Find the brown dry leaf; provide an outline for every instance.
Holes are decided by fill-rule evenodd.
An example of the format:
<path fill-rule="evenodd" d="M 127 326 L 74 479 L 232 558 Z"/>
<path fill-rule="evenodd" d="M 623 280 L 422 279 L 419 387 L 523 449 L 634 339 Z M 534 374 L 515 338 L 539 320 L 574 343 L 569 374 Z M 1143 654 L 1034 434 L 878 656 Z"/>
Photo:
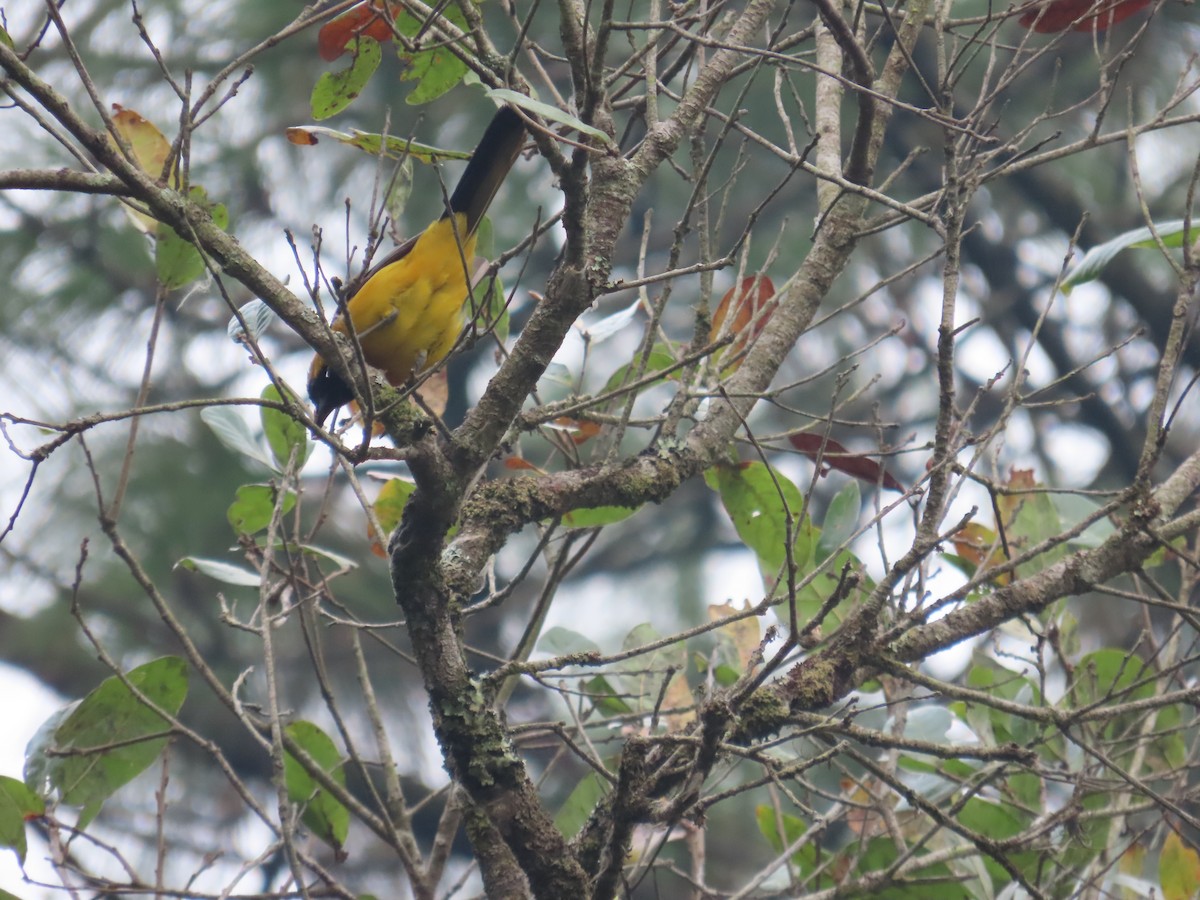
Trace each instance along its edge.
<path fill-rule="evenodd" d="M 739 286 L 732 288 L 723 296 L 713 317 L 709 338 L 710 342 L 715 341 L 724 333 L 735 338 L 727 351 L 733 360 L 728 369 L 734 371 L 742 362 L 742 355 L 751 341 L 759 335 L 774 312 L 775 287 L 768 276 L 762 274 L 744 277 Z M 724 327 L 729 319 L 729 328 Z M 719 350 L 717 355 L 723 355 Z"/>
<path fill-rule="evenodd" d="M 878 801 L 870 795 L 866 789 L 859 785 L 851 794 L 850 799 L 853 803 L 847 810 L 845 821 L 850 830 L 862 840 L 868 839 L 885 832 L 886 828 L 883 817 L 873 807 L 877 806 Z M 843 792 L 849 788 L 843 781 Z"/>
<path fill-rule="evenodd" d="M 443 368 L 432 375 L 426 380 L 415 391 L 416 396 L 424 403 L 428 410 L 440 418 L 444 413 L 448 403 L 448 372 Z"/>
<path fill-rule="evenodd" d="M 285 130 L 285 135 L 288 141 L 294 144 L 304 146 L 313 146 L 318 145 L 319 141 L 315 134 L 311 133 L 308 129 L 301 127 L 290 127 Z"/>
<path fill-rule="evenodd" d="M 685 711 L 667 714 L 664 719 L 669 732 L 678 732 L 694 721 L 696 717 L 694 706 L 694 699 L 687 681 L 682 672 L 676 672 L 672 677 L 664 696 L 663 707 L 667 709 L 681 709 Z"/>

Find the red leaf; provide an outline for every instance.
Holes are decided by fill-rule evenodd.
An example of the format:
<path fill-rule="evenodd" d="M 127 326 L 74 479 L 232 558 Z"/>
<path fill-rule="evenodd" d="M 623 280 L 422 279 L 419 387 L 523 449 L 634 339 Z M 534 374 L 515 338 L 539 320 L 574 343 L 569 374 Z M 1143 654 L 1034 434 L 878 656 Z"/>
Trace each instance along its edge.
<path fill-rule="evenodd" d="M 1068 28 L 1077 31 L 1103 31 L 1149 5 L 1153 0 L 1050 0 L 1025 12 L 1019 19 L 1019 24 L 1040 33 L 1060 32 Z"/>
<path fill-rule="evenodd" d="M 390 17 L 383 9 L 373 3 L 364 3 L 321 27 L 318 33 L 318 51 L 323 60 L 332 61 L 340 57 L 351 40 L 360 35 L 365 35 L 382 43 L 391 40 L 393 34 Z"/>
<path fill-rule="evenodd" d="M 877 461 L 869 456 L 853 453 L 839 443 L 820 434 L 802 433 L 789 436 L 789 442 L 800 452 L 814 461 L 818 460 L 829 467 L 871 484 L 878 484 L 885 488 L 903 493 L 907 489 Z"/>

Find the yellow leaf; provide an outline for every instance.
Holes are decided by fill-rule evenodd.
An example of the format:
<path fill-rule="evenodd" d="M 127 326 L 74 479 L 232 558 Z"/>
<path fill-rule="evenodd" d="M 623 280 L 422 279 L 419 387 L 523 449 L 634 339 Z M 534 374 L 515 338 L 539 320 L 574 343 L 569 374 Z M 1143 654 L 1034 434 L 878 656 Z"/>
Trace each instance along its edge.
<path fill-rule="evenodd" d="M 132 153 L 134 162 L 153 178 L 161 180 L 171 149 L 171 144 L 157 127 L 134 110 L 113 103 L 112 120 L 115 128 Z M 138 229 L 147 234 L 154 234 L 157 228 L 157 220 L 125 204 L 125 209 Z M 174 170 L 173 166 L 167 180 L 173 180 Z"/>
<path fill-rule="evenodd" d="M 746 674 L 750 669 L 751 659 L 759 647 L 761 640 L 761 631 L 758 616 L 747 616 L 722 624 L 718 630 L 719 635 L 728 639 L 736 651 L 740 674 Z M 740 609 L 731 604 L 715 604 L 708 607 L 709 621 L 716 622 L 745 611 L 746 606 Z"/>
<path fill-rule="evenodd" d="M 1159 861 L 1159 871 L 1164 900 L 1192 900 L 1200 889 L 1200 857 L 1196 851 L 1185 845 L 1177 833 L 1171 832 L 1165 840 Z"/>

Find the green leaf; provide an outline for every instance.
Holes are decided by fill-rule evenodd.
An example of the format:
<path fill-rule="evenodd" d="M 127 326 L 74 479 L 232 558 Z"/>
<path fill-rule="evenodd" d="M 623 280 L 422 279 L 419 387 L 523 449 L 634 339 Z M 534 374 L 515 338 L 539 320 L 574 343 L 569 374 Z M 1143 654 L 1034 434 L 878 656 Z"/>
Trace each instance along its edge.
<path fill-rule="evenodd" d="M 634 376 L 640 371 L 642 379 L 668 369 L 676 365 L 676 358 L 664 344 L 654 344 L 650 351 L 643 371 L 640 363 L 640 359 L 620 367 L 610 376 L 605 385 L 602 393 L 608 393 L 623 387 L 629 381 L 634 380 Z M 637 393 L 663 382 L 667 376 L 663 378 L 650 380 L 638 387 Z"/>
<path fill-rule="evenodd" d="M 1126 703 L 1133 700 L 1144 699 L 1152 695 L 1154 690 L 1152 670 L 1134 654 L 1113 648 L 1106 648 L 1085 655 L 1077 665 L 1073 696 L 1075 706 L 1086 706 L 1095 703 Z"/>
<path fill-rule="evenodd" d="M 478 332 L 485 333 L 489 331 L 494 334 L 498 342 L 503 343 L 508 339 L 510 327 L 510 319 L 508 311 L 508 297 L 498 274 L 494 274 L 473 286 L 472 295 L 477 306 L 473 321 L 474 326 Z M 477 255 L 489 259 L 492 255 L 483 249 L 480 240 L 477 244 Z M 485 218 L 484 223 L 488 225 L 491 221 Z M 491 230 L 489 225 L 488 232 L 489 240 Z"/>
<path fill-rule="evenodd" d="M 1014 547 L 1014 554 L 1023 552 L 1062 532 L 1063 528 L 1057 511 L 1049 493 L 1042 491 L 1020 494 L 1015 516 L 1006 530 L 1010 547 Z M 1043 570 L 1066 555 L 1070 550 L 1064 542 L 1016 568 L 1017 577 L 1027 577 Z"/>
<path fill-rule="evenodd" d="M 729 687 L 736 683 L 741 676 L 741 674 L 738 669 L 726 663 L 717 664 L 713 672 L 714 677 L 718 685 L 722 687 Z"/>
<path fill-rule="evenodd" d="M 575 631 L 559 626 L 555 626 L 548 629 L 542 634 L 537 643 L 537 649 L 542 652 L 557 656 L 573 655 L 583 653 L 591 653 L 600 654 L 600 648 L 590 638 Z"/>
<path fill-rule="evenodd" d="M 635 711 L 651 711 L 662 694 L 669 672 L 674 672 L 673 677 L 678 677 L 687 670 L 687 652 L 684 642 L 678 641 L 659 648 L 649 653 L 629 658 L 617 664 L 622 692 Z M 622 650 L 631 650 L 662 640 L 659 632 L 650 623 L 641 623 L 628 633 L 622 643 Z"/>
<path fill-rule="evenodd" d="M 609 148 L 615 148 L 615 145 L 608 135 L 599 129 L 584 123 L 579 119 L 555 107 L 533 99 L 523 94 L 507 89 L 492 89 L 485 92 L 489 97 L 500 102 L 507 102 L 550 120 L 564 124 L 583 134 L 593 137 Z"/>
<path fill-rule="evenodd" d="M 156 244 L 155 256 L 157 276 L 163 286 L 171 290 L 182 288 L 206 274 L 207 268 L 202 254 L 188 237 L 181 236 L 169 225 L 159 222 L 155 230 Z M 207 208 L 215 224 L 224 231 L 228 228 L 229 218 L 226 206 L 220 203 L 210 203 L 205 190 L 196 184 L 189 189 L 189 196 L 192 201 Z"/>
<path fill-rule="evenodd" d="M 261 299 L 255 299 L 238 308 L 242 319 L 245 323 L 245 329 L 237 316 L 231 316 L 227 328 L 227 334 L 235 343 L 239 343 L 244 339 L 256 342 L 267 328 L 276 317 L 274 312 Z"/>
<path fill-rule="evenodd" d="M 303 806 L 302 821 L 318 837 L 339 851 L 344 847 L 349 825 L 349 813 L 345 806 L 317 783 L 303 766 L 289 752 L 284 753 L 284 776 L 289 798 L 293 802 Z M 345 780 L 342 757 L 333 741 L 316 725 L 306 721 L 297 721 L 287 726 L 286 733 L 338 784 L 344 786 Z"/>
<path fill-rule="evenodd" d="M 109 796 L 153 764 L 166 746 L 166 736 L 161 736 L 171 725 L 159 712 L 139 699 L 132 689 L 115 676 L 108 678 L 76 705 L 53 729 L 48 743 L 34 749 L 55 753 L 45 756 L 32 774 L 40 781 L 44 778 L 50 788 L 58 792 L 63 803 L 84 807 L 78 827 L 85 828 Z M 182 658 L 170 656 L 140 666 L 126 674 L 127 681 L 151 703 L 171 715 L 177 714 L 187 694 L 187 665 Z M 27 762 L 27 783 L 31 773 Z"/>
<path fill-rule="evenodd" d="M 40 796 L 46 797 L 50 795 L 52 787 L 49 768 L 54 759 L 48 752 L 54 748 L 54 734 L 58 727 L 78 704 L 77 702 L 55 712 L 41 725 L 27 744 L 25 752 L 24 782 L 33 791 Z"/>
<path fill-rule="evenodd" d="M 1184 220 L 1173 220 L 1155 226 L 1153 231 L 1148 226 L 1126 232 L 1088 251 L 1076 266 L 1071 269 L 1064 278 L 1061 286 L 1064 293 L 1069 293 L 1075 286 L 1095 279 L 1116 255 L 1126 249 L 1158 248 L 1158 244 L 1153 237 L 1156 230 L 1165 247 L 1182 247 L 1186 238 Z M 1196 232 L 1197 226 L 1193 221 L 1192 234 Z"/>
<path fill-rule="evenodd" d="M 809 563 L 815 539 L 819 533 L 807 518 L 803 498 L 798 488 L 782 474 L 770 470 L 762 462 L 750 462 L 736 465 L 719 464 L 706 470 L 704 477 L 710 488 L 716 490 L 741 540 L 756 553 L 766 578 L 774 579 L 783 568 L 786 558 L 788 516 L 792 517 L 793 559 L 800 572 Z"/>
<path fill-rule="evenodd" d="M 12 848 L 23 866 L 27 849 L 25 826 L 27 819 L 44 815 L 45 811 L 45 802 L 21 781 L 5 776 L 0 776 L 0 847 Z"/>
<path fill-rule="evenodd" d="M 308 439 L 307 427 L 291 415 L 276 409 L 264 406 L 260 408 L 260 417 L 265 437 L 280 471 L 286 471 L 295 450 L 294 472 L 301 469 L 311 453 L 312 446 Z M 283 396 L 274 384 L 267 384 L 261 395 L 261 399 L 281 403 L 285 402 Z M 292 402 L 299 403 L 298 398 L 293 397 Z"/>
<path fill-rule="evenodd" d="M 802 627 L 818 614 L 827 599 L 837 588 L 843 571 L 848 564 L 852 571 L 862 571 L 862 562 L 848 551 L 842 551 L 829 560 L 822 561 L 820 573 L 797 591 L 793 601 L 796 611 L 796 618 Z M 864 574 L 856 590 L 839 605 L 830 610 L 822 621 L 829 623 L 826 628 L 840 624 L 845 616 L 845 610 L 854 606 L 856 596 L 873 589 L 875 583 Z M 797 549 L 797 558 L 802 554 Z"/>
<path fill-rule="evenodd" d="M 494 226 L 489 216 L 485 215 L 480 221 L 476 231 L 476 254 L 489 260 L 495 257 L 495 245 Z"/>
<path fill-rule="evenodd" d="M 260 583 L 260 576 L 255 572 L 221 561 L 196 557 L 185 557 L 179 561 L 177 565 L 185 569 L 198 572 L 223 583 L 240 586 L 258 587 Z"/>
<path fill-rule="evenodd" d="M 420 39 L 437 45 L 411 54 L 397 45 L 400 58 L 408 63 L 407 72 L 402 76 L 404 80 L 414 80 L 419 82 L 406 99 L 408 105 L 420 105 L 434 100 L 461 82 L 469 68 L 439 37 L 427 33 Z M 402 13 L 396 18 L 395 27 L 401 35 L 415 38 L 425 27 L 425 23 L 408 13 Z M 442 17 L 465 32 L 470 30 L 461 9 L 451 5 L 442 8 Z"/>
<path fill-rule="evenodd" d="M 398 164 L 390 174 L 386 187 L 386 192 L 383 205 L 386 212 L 392 222 L 400 222 L 404 219 L 403 215 L 412 192 L 414 177 L 414 165 L 411 157 L 406 157 Z"/>
<path fill-rule="evenodd" d="M 320 559 L 326 559 L 332 562 L 340 569 L 348 571 L 358 568 L 358 562 L 342 554 L 318 546 L 305 543 L 286 545 L 294 548 L 309 556 Z"/>
<path fill-rule="evenodd" d="M 0 42 L 9 48 L 15 50 L 15 45 L 9 33 L 2 27 L 0 27 Z"/>
<path fill-rule="evenodd" d="M 756 806 L 755 815 L 756 823 L 760 832 L 766 839 L 775 853 L 779 854 L 800 839 L 808 829 L 807 823 L 801 818 L 784 813 L 777 813 L 772 806 L 765 804 Z M 791 857 L 792 862 L 799 870 L 802 877 L 812 872 L 815 867 L 819 845 L 819 839 L 814 839 L 798 848 Z"/>
<path fill-rule="evenodd" d="M 374 510 L 379 523 L 385 534 L 390 534 L 400 523 L 405 505 L 412 494 L 417 489 L 414 481 L 401 478 L 392 478 L 384 483 L 373 505 Z"/>
<path fill-rule="evenodd" d="M 286 135 L 292 143 L 302 146 L 312 146 L 318 144 L 321 138 L 327 138 L 356 148 L 374 156 L 383 155 L 390 159 L 415 158 L 425 163 L 432 163 L 439 160 L 468 160 L 471 152 L 445 149 L 389 135 L 385 138 L 382 134 L 364 132 L 354 129 L 347 133 L 322 126 L 294 126 L 286 129 Z"/>
<path fill-rule="evenodd" d="M 609 783 L 594 771 L 589 771 L 577 784 L 568 796 L 554 819 L 555 825 L 564 836 L 570 838 L 577 834 L 601 800 L 605 797 L 610 789 Z"/>
<path fill-rule="evenodd" d="M 1011 775 L 1008 779 L 1008 785 L 1014 797 L 1028 808 L 1037 808 L 1041 805 L 1043 784 L 1041 778 L 1033 772 L 1018 772 Z"/>
<path fill-rule="evenodd" d="M 268 527 L 275 513 L 279 490 L 274 484 L 252 484 L 238 487 L 236 491 L 236 498 L 227 511 L 227 518 L 234 530 L 240 534 L 253 534 Z M 280 510 L 281 514 L 286 514 L 294 508 L 296 501 L 296 494 L 288 489 L 283 499 Z"/>
<path fill-rule="evenodd" d="M 1106 648 L 1085 655 L 1076 667 L 1075 680 L 1064 702 L 1074 709 L 1096 705 L 1109 706 L 1152 698 L 1156 690 L 1154 669 L 1134 654 L 1114 648 Z M 1128 739 L 1139 734 L 1143 724 L 1144 712 L 1134 712 L 1112 717 L 1105 723 L 1103 731 L 1104 741 L 1114 746 L 1114 756 L 1121 766 L 1129 765 L 1138 743 Z M 1176 739 L 1180 733 L 1176 730 L 1164 733 L 1151 745 L 1157 753 L 1169 757 L 1178 755 Z M 1163 708 L 1155 718 L 1155 725 L 1170 729 L 1174 725 L 1170 708 Z"/>
<path fill-rule="evenodd" d="M 562 517 L 562 522 L 565 527 L 574 529 L 598 527 L 614 524 L 630 517 L 642 507 L 603 506 L 573 510 Z"/>
<path fill-rule="evenodd" d="M 263 450 L 257 436 L 253 434 L 238 410 L 230 406 L 214 406 L 204 408 L 200 414 L 202 420 L 209 426 L 220 441 L 229 449 L 236 453 L 261 463 L 268 468 L 275 469 L 274 462 Z"/>
<path fill-rule="evenodd" d="M 23 818 L 35 818 L 45 814 L 45 803 L 43 798 L 22 781 L 8 776 L 0 776 L 0 793 L 19 810 Z"/>
<path fill-rule="evenodd" d="M 966 827 L 995 840 L 1002 840 L 1013 837 L 1023 832 L 1033 819 L 1031 814 L 1021 811 L 1015 805 L 996 803 L 973 797 L 966 801 L 957 816 L 957 820 Z M 1005 854 L 1007 861 L 1025 872 L 1031 880 L 1036 880 L 1038 860 L 1038 853 L 1016 851 Z M 1010 883 L 1012 878 L 1007 869 L 990 856 L 984 855 L 982 861 L 992 880 L 994 888 L 998 891 Z"/>
<path fill-rule="evenodd" d="M 871 896 L 880 900 L 960 900 L 971 895 L 965 889 L 959 877 L 944 863 L 935 863 L 921 867 L 918 860 L 926 854 L 917 854 L 913 860 L 919 864 L 911 870 L 911 878 L 920 880 L 917 884 L 910 886 L 893 886 L 872 892 Z M 879 837 L 870 839 L 858 860 L 858 872 L 863 875 L 881 872 L 891 866 L 898 857 L 899 851 L 894 840 L 889 837 Z"/>
<path fill-rule="evenodd" d="M 830 556 L 853 535 L 857 528 L 861 507 L 861 493 L 857 480 L 851 479 L 834 497 L 827 510 L 822 526 L 817 548 L 817 560 L 824 560 Z"/>
<path fill-rule="evenodd" d="M 1017 715 L 997 710 L 991 707 L 968 704 L 963 710 L 963 718 L 984 743 L 1003 744 L 1013 742 L 1025 745 L 1039 733 L 1037 724 Z M 976 665 L 968 672 L 967 681 L 968 686 L 1001 699 L 1035 707 L 1043 701 L 1037 687 L 1030 679 L 1001 668 L 987 665 Z"/>
<path fill-rule="evenodd" d="M 313 89 L 310 102 L 313 117 L 318 120 L 327 119 L 348 107 L 361 93 L 382 61 L 382 52 L 379 42 L 366 36 L 359 36 L 346 45 L 352 56 L 350 67 L 337 72 L 327 72 L 322 74 Z"/>
<path fill-rule="evenodd" d="M 634 712 L 633 708 L 627 703 L 603 676 L 596 676 L 582 684 L 582 692 L 591 698 L 597 711 L 603 715 L 608 716 L 628 715 Z"/>
<path fill-rule="evenodd" d="M 1101 507 L 1088 497 L 1075 494 L 1055 493 L 1049 496 L 1064 530 L 1072 528 L 1092 515 Z M 1098 547 L 1115 532 L 1116 528 L 1107 516 L 1094 521 L 1083 533 L 1069 541 L 1071 546 L 1093 548 Z"/>

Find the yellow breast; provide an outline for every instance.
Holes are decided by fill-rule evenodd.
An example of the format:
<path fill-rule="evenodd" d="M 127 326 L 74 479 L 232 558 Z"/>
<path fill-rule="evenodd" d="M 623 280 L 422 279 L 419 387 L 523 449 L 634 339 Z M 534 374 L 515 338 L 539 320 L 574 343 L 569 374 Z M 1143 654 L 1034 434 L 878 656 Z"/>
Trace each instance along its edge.
<path fill-rule="evenodd" d="M 458 214 L 456 234 L 454 220 L 444 217 L 428 227 L 407 255 L 377 272 L 360 288 L 349 302 L 347 309 L 368 364 L 383 370 L 392 384 L 402 384 L 413 375 L 443 358 L 453 346 L 462 328 L 464 303 L 469 293 L 468 265 L 474 254 L 475 237 L 466 235 L 465 216 Z"/>

